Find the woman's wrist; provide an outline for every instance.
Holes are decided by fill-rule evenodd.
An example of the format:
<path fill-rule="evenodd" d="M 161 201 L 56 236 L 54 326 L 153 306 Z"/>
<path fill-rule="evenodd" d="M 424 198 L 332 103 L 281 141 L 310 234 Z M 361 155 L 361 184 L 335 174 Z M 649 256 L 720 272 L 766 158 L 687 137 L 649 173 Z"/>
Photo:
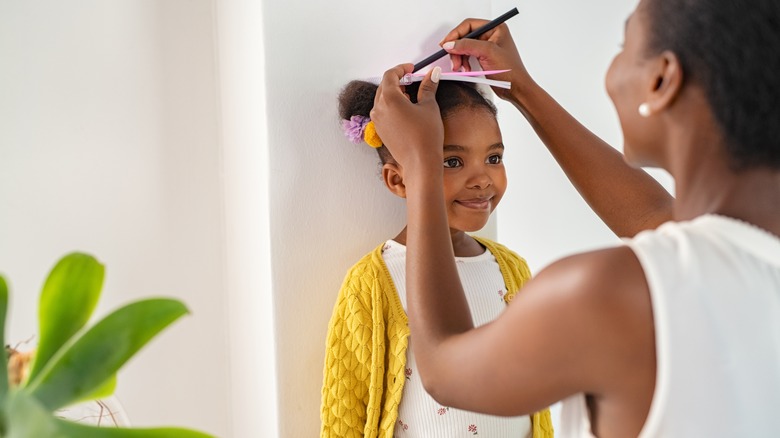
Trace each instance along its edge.
<path fill-rule="evenodd" d="M 535 129 L 538 122 L 539 117 L 548 118 L 551 111 L 549 104 L 554 102 L 547 92 L 534 81 L 530 80 L 519 87 L 515 89 L 513 82 L 512 97 L 511 102 Z"/>
<path fill-rule="evenodd" d="M 522 111 L 528 107 L 533 95 L 540 87 L 530 76 L 526 75 L 523 77 L 512 80 L 511 87 L 507 100 Z"/>
<path fill-rule="evenodd" d="M 443 155 L 443 151 L 440 141 L 438 146 L 422 145 L 414 146 L 410 148 L 412 152 L 408 158 L 402 163 L 405 175 L 417 173 L 428 174 L 433 171 L 442 169 Z"/>
<path fill-rule="evenodd" d="M 414 190 L 420 187 L 434 187 L 441 188 L 443 185 L 443 157 L 441 153 L 437 155 L 420 153 L 410 158 L 413 158 L 403 165 L 404 178 L 404 182 L 408 190 Z"/>

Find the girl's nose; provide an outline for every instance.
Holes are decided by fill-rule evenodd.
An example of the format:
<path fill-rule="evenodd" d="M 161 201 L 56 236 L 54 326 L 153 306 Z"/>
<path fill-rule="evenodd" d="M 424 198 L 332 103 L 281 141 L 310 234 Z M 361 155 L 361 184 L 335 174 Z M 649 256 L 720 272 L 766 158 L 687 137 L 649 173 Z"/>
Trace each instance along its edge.
<path fill-rule="evenodd" d="M 466 187 L 470 189 L 474 189 L 481 190 L 488 188 L 492 184 L 492 180 L 488 174 L 481 166 L 475 170 L 469 177 L 466 182 Z"/>

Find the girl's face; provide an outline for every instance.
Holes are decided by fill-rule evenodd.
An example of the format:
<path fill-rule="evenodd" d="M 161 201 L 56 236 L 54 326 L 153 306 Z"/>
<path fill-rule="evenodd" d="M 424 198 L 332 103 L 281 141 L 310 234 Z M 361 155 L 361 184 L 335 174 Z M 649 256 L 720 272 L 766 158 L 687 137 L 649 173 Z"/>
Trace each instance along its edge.
<path fill-rule="evenodd" d="M 647 33 L 648 26 L 646 14 L 642 9 L 643 4 L 641 3 L 626 22 L 623 49 L 613 60 L 607 72 L 605 80 L 606 88 L 618 114 L 624 138 L 624 151 L 627 162 L 639 166 L 655 166 L 662 165 L 659 161 L 660 153 L 657 149 L 658 128 L 651 120 L 640 115 L 638 109 L 657 85 L 653 81 L 650 58 L 646 55 Z"/>
<path fill-rule="evenodd" d="M 496 118 L 488 110 L 479 108 L 465 108 L 456 110 L 443 120 L 444 128 L 444 193 L 450 229 L 472 232 L 481 229 L 487 222 L 491 213 L 499 203 L 506 189 L 507 181 L 502 158 L 504 150 L 501 133 Z"/>

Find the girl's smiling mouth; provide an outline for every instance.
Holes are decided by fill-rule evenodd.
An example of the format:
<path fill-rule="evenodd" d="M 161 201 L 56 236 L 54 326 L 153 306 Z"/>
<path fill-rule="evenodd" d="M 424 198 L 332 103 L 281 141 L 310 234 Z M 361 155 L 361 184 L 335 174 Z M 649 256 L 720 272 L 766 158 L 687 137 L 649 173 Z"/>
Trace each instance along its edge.
<path fill-rule="evenodd" d="M 455 202 L 467 208 L 481 210 L 489 209 L 491 206 L 493 197 L 476 198 L 461 200 L 456 200 Z"/>

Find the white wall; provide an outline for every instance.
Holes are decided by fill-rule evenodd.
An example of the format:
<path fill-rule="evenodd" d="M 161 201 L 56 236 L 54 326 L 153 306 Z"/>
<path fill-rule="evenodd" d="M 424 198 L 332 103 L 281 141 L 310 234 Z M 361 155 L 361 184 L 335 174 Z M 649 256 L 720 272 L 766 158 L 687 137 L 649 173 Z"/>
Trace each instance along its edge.
<path fill-rule="evenodd" d="M 228 437 L 229 393 L 226 312 L 224 300 L 222 191 L 214 55 L 212 5 L 210 0 L 82 0 L 77 2 L 46 0 L 0 0 L 0 270 L 9 279 L 12 294 L 7 339 L 11 344 L 37 333 L 37 300 L 42 282 L 57 259 L 69 251 L 80 250 L 95 254 L 107 267 L 103 297 L 96 314 L 101 316 L 130 300 L 156 295 L 174 296 L 183 299 L 193 313 L 177 322 L 137 355 L 120 374 L 117 395 L 134 425 L 186 425 Z"/>
<path fill-rule="evenodd" d="M 270 219 L 272 215 L 269 204 L 270 167 L 267 127 L 270 118 L 267 109 L 265 44 L 262 3 L 250 0 L 221 0 L 216 2 L 216 12 L 222 141 L 225 217 L 226 278 L 224 294 L 228 301 L 231 386 L 231 411 L 230 437 L 278 436 L 278 394 L 275 316 Z"/>
<path fill-rule="evenodd" d="M 377 155 L 368 147 L 349 144 L 340 133 L 335 101 L 339 88 L 351 79 L 377 76 L 396 63 L 418 61 L 437 49 L 434 43 L 465 16 L 493 17 L 517 5 L 522 14 L 509 22 L 530 71 L 566 107 L 614 145 L 621 145 L 617 121 L 602 86 L 604 72 L 622 37 L 623 22 L 633 5 L 613 0 L 588 2 L 527 0 L 401 2 L 204 0 L 26 1 L 0 0 L 0 270 L 11 280 L 13 297 L 8 339 L 21 341 L 33 333 L 38 289 L 49 267 L 65 252 L 76 249 L 94 252 L 109 268 L 101 313 L 131 299 L 159 293 L 181 297 L 194 312 L 151 343 L 121 374 L 118 395 L 135 425 L 179 424 L 202 429 L 220 436 L 310 437 L 318 434 L 320 389 L 327 323 L 344 273 L 359 257 L 399 231 L 405 219 L 404 203 L 390 195 L 379 180 Z M 510 188 L 498 211 L 498 237 L 526 257 L 535 271 L 564 254 L 616 241 L 580 199 L 516 110 L 504 105 L 499 109 L 506 143 Z"/>

